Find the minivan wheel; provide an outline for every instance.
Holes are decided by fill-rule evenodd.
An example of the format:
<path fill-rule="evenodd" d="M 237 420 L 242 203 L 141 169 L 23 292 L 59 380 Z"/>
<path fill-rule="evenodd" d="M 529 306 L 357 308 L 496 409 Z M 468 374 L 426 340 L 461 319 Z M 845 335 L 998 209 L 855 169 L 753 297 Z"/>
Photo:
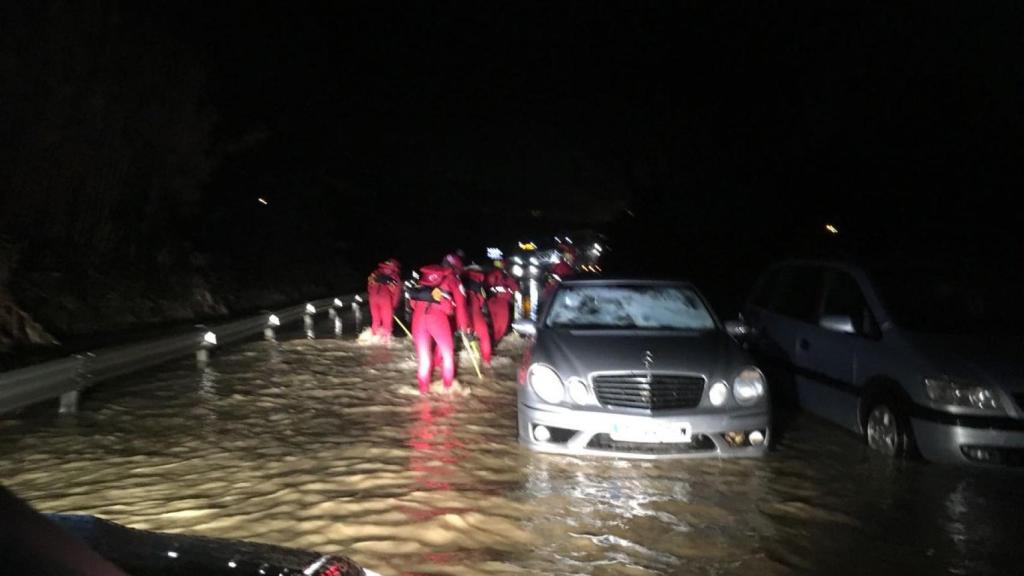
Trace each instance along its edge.
<path fill-rule="evenodd" d="M 908 452 L 908 430 L 905 421 L 892 403 L 885 399 L 873 405 L 869 412 L 865 427 L 866 440 L 870 448 L 891 457 L 898 457 Z"/>

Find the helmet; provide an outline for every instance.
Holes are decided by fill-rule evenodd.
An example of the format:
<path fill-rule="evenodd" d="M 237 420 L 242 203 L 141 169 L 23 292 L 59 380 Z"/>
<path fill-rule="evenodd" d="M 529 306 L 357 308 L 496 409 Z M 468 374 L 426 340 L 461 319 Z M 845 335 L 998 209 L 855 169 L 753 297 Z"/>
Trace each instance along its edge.
<path fill-rule="evenodd" d="M 493 266 L 496 268 L 500 269 L 504 269 L 505 268 L 505 264 L 504 260 L 500 259 L 495 259 L 493 262 Z"/>
<path fill-rule="evenodd" d="M 475 264 L 471 264 L 465 268 L 464 273 L 466 277 L 475 282 L 482 282 L 485 277 L 483 270 L 480 266 Z"/>
<path fill-rule="evenodd" d="M 572 263 L 577 255 L 578 252 L 574 245 L 562 243 L 558 248 L 562 260 L 567 262 Z"/>
<path fill-rule="evenodd" d="M 400 262 L 393 258 L 390 258 L 380 263 L 379 267 L 383 269 L 389 270 L 396 271 L 400 270 Z"/>
<path fill-rule="evenodd" d="M 443 265 L 453 269 L 457 272 L 461 272 L 464 266 L 462 257 L 458 254 L 458 250 L 456 253 L 452 253 L 445 256 L 442 262 Z"/>

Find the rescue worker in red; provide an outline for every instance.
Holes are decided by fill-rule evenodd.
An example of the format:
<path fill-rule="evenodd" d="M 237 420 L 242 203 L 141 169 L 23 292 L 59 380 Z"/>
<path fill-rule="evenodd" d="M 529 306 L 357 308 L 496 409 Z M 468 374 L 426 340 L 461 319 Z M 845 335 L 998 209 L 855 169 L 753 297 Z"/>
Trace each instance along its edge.
<path fill-rule="evenodd" d="M 572 264 L 575 260 L 576 250 L 572 245 L 560 245 L 561 259 L 552 268 L 549 274 L 542 296 L 542 301 L 546 302 L 553 293 L 555 289 L 560 282 L 573 276 L 575 272 Z"/>
<path fill-rule="evenodd" d="M 463 285 L 467 294 L 467 303 L 469 308 L 470 323 L 479 343 L 481 357 L 485 365 L 490 366 L 492 351 L 490 330 L 483 311 L 487 300 L 488 287 L 486 281 L 486 275 L 480 266 L 474 264 L 467 267 L 463 274 Z"/>
<path fill-rule="evenodd" d="M 447 255 L 441 265 L 429 265 L 421 267 L 419 286 L 408 291 L 413 310 L 411 328 L 418 361 L 417 377 L 420 393 L 428 393 L 434 366 L 434 356 L 432 348 L 436 346 L 440 359 L 443 383 L 446 390 L 451 386 L 455 376 L 454 344 L 451 317 L 455 317 L 457 329 L 464 332 L 469 331 L 469 318 L 464 288 L 459 278 L 463 268 L 462 259 L 456 254 Z"/>
<path fill-rule="evenodd" d="M 486 277 L 489 293 L 487 304 L 491 320 L 493 332 L 493 346 L 496 347 L 500 341 L 507 333 L 510 322 L 510 308 L 515 292 L 519 289 L 516 280 L 504 270 L 504 261 L 499 259 L 494 261 L 494 268 Z"/>
<path fill-rule="evenodd" d="M 389 341 L 392 334 L 394 311 L 402 292 L 401 287 L 400 264 L 393 258 L 380 263 L 374 272 L 368 277 L 367 288 L 369 305 L 371 317 L 371 333 L 380 338 Z"/>

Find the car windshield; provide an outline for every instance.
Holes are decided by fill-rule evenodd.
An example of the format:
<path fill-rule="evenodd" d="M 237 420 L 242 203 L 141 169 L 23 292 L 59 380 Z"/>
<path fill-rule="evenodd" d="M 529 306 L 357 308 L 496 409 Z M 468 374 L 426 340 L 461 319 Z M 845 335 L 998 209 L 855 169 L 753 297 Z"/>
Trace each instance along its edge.
<path fill-rule="evenodd" d="M 880 297 L 897 325 L 915 332 L 943 334 L 975 334 L 999 332 L 1016 325 L 1022 317 L 1019 301 L 1020 285 L 1006 277 L 997 280 L 984 278 L 976 274 L 969 277 L 952 269 L 932 269 L 911 268 L 902 270 L 875 271 L 874 277 Z"/>
<path fill-rule="evenodd" d="M 582 329 L 639 329 L 662 330 L 715 330 L 715 323 L 709 311 L 694 291 L 682 286 L 639 286 L 565 286 L 558 291 L 552 303 L 546 322 L 547 327 Z"/>

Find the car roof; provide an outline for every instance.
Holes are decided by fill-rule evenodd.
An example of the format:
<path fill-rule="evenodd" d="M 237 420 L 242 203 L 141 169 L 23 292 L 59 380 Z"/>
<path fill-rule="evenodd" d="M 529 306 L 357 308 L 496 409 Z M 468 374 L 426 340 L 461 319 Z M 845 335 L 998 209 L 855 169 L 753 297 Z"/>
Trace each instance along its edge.
<path fill-rule="evenodd" d="M 565 286 L 633 286 L 638 285 L 661 286 L 685 286 L 690 288 L 694 287 L 692 283 L 688 281 L 677 279 L 632 277 L 602 277 L 600 278 L 574 279 L 566 279 L 561 283 Z"/>
<path fill-rule="evenodd" d="M 803 258 L 781 260 L 771 264 L 770 269 L 785 267 L 814 266 L 819 267 L 827 267 L 845 269 L 864 269 L 857 262 L 850 260 L 846 260 L 835 258 L 823 258 L 819 259 Z"/>

